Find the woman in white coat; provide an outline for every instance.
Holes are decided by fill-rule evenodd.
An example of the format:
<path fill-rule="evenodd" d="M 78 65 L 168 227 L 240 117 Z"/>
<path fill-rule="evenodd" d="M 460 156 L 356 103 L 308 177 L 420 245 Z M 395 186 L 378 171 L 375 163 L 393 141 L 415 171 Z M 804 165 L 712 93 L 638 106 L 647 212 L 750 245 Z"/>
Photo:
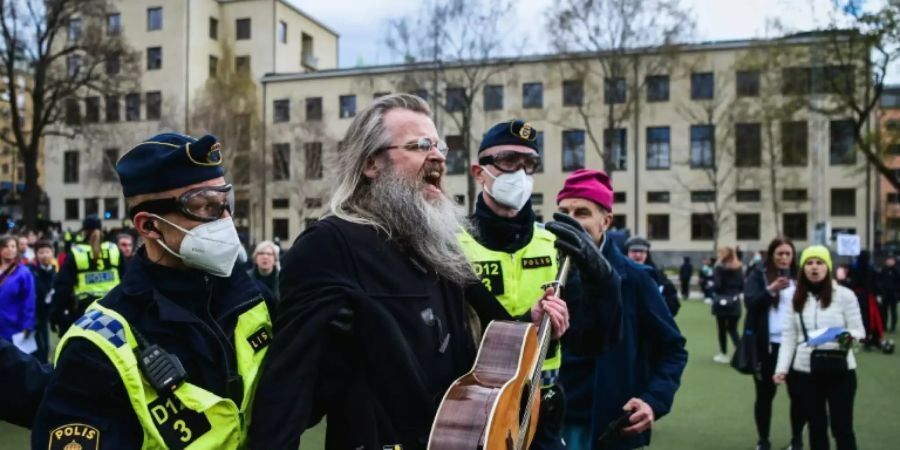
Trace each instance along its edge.
<path fill-rule="evenodd" d="M 830 446 L 827 430 L 830 421 L 832 434 L 839 450 L 853 450 L 857 449 L 853 429 L 853 407 L 857 384 L 855 372 L 856 361 L 852 350 L 846 351 L 846 367 L 843 367 L 842 355 L 838 352 L 829 368 L 811 361 L 814 350 L 845 350 L 847 345 L 832 341 L 816 346 L 806 344 L 807 336 L 814 337 L 829 328 L 841 327 L 855 339 L 865 338 L 865 331 L 855 293 L 833 281 L 831 276 L 832 264 L 829 250 L 822 246 L 812 246 L 803 251 L 800 262 L 801 270 L 791 308 L 784 317 L 782 332 L 782 342 L 773 379 L 778 384 L 784 383 L 787 375 L 796 384 L 798 397 L 809 420 L 809 441 L 812 450 L 828 450 Z"/>

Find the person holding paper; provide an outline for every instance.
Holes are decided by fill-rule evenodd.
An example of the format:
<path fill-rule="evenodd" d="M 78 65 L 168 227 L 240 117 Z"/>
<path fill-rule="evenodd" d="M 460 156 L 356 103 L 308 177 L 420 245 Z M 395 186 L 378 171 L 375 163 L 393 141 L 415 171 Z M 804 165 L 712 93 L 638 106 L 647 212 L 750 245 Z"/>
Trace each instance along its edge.
<path fill-rule="evenodd" d="M 24 266 L 19 263 L 19 255 L 16 238 L 12 236 L 2 236 L 0 240 L 0 336 L 19 345 L 30 338 L 35 326 L 35 290 L 33 278 L 30 271 Z"/>
<path fill-rule="evenodd" d="M 783 384 L 788 376 L 795 389 L 795 400 L 800 402 L 809 421 L 809 443 L 812 450 L 830 449 L 827 429 L 829 422 L 838 450 L 853 450 L 857 449 L 853 427 L 853 407 L 857 384 L 855 356 L 849 346 L 848 334 L 854 339 L 864 339 L 865 331 L 855 294 L 847 288 L 839 285 L 831 279 L 832 262 L 829 250 L 823 246 L 812 246 L 803 251 L 800 261 L 801 268 L 791 306 L 784 316 L 782 324 L 782 341 L 773 380 L 776 384 Z M 834 339 L 828 340 L 821 338 L 833 328 L 841 328 L 848 333 L 833 333 Z"/>

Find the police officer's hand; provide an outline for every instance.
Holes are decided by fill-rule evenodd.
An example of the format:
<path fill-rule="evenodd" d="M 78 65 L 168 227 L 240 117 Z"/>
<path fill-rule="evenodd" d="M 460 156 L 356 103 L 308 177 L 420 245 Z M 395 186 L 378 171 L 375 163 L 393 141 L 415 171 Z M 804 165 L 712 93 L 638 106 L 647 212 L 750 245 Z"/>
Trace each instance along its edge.
<path fill-rule="evenodd" d="M 546 224 L 545 228 L 557 237 L 555 244 L 556 248 L 571 258 L 581 271 L 588 277 L 600 280 L 605 280 L 613 273 L 609 264 L 600 252 L 592 237 L 583 229 L 578 221 L 565 214 L 553 213 L 554 220 Z"/>
<path fill-rule="evenodd" d="M 544 314 L 548 314 L 550 318 L 550 322 L 552 326 L 552 338 L 559 339 L 569 327 L 569 313 L 565 302 L 554 294 L 554 288 L 547 288 L 544 296 L 535 303 L 531 310 L 531 317 L 534 324 L 539 327 L 543 318 Z"/>

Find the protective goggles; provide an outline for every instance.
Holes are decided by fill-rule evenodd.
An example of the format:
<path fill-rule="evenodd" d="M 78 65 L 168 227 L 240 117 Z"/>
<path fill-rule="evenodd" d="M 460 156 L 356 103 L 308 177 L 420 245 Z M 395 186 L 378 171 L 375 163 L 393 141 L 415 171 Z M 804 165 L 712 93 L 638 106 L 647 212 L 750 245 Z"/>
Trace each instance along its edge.
<path fill-rule="evenodd" d="M 535 154 L 530 154 L 512 151 L 505 151 L 489 156 L 484 156 L 479 158 L 479 165 L 492 165 L 502 172 L 507 173 L 513 173 L 524 168 L 525 173 L 531 175 L 540 167 L 541 159 L 539 155 Z"/>
<path fill-rule="evenodd" d="M 190 190 L 175 198 L 157 199 L 145 201 L 131 208 L 129 213 L 132 218 L 139 212 L 146 212 L 155 214 L 180 213 L 191 219 L 203 222 L 210 222 L 220 219 L 225 211 L 232 212 L 234 203 L 234 194 L 231 183 L 223 186 L 214 186 L 202 187 Z"/>
<path fill-rule="evenodd" d="M 425 153 L 430 152 L 432 148 L 436 148 L 442 155 L 446 156 L 449 150 L 448 146 L 444 141 L 438 140 L 433 140 L 427 137 L 421 137 L 417 141 L 399 145 L 393 145 L 380 148 L 379 151 L 400 148 L 411 151 L 417 151 Z"/>

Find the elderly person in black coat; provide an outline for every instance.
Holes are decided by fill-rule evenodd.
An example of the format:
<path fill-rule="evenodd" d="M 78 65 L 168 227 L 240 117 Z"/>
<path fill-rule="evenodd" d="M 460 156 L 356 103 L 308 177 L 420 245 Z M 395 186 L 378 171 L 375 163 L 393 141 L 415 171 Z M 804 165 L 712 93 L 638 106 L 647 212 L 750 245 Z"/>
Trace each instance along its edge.
<path fill-rule="evenodd" d="M 769 244 L 764 264 L 755 264 L 749 268 L 744 286 L 744 299 L 747 310 L 744 333 L 744 339 L 756 338 L 752 342 L 743 345 L 755 345 L 757 358 L 753 375 L 755 390 L 754 416 L 758 434 L 757 450 L 769 450 L 771 445 L 769 440 L 773 400 L 776 392 L 776 386 L 772 380 L 781 342 L 781 333 L 783 318 L 791 306 L 791 301 L 796 288 L 796 277 L 798 272 L 796 252 L 793 244 L 787 237 L 776 237 Z M 788 379 L 788 393 L 791 397 L 790 416 L 792 435 L 790 450 L 802 450 L 802 429 L 805 422 L 800 403 L 793 401 L 794 393 L 793 386 Z"/>

